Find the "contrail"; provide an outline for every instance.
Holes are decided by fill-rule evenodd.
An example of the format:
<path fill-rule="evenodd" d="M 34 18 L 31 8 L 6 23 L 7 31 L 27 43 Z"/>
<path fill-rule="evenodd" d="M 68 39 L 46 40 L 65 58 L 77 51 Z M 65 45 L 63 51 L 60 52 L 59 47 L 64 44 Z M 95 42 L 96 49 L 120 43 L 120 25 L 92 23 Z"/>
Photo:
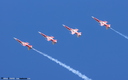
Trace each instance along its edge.
<path fill-rule="evenodd" d="M 128 36 L 125 35 L 119 32 L 112 28 L 109 28 L 112 30 L 125 38 L 128 39 Z"/>
<path fill-rule="evenodd" d="M 83 79 L 86 80 L 92 80 L 78 71 L 63 63 L 54 58 L 53 58 L 50 56 L 44 53 L 37 50 L 33 48 L 32 47 L 33 50 L 41 54 L 51 60 L 55 62 L 61 66 L 67 69 L 73 73 L 77 75 Z"/>

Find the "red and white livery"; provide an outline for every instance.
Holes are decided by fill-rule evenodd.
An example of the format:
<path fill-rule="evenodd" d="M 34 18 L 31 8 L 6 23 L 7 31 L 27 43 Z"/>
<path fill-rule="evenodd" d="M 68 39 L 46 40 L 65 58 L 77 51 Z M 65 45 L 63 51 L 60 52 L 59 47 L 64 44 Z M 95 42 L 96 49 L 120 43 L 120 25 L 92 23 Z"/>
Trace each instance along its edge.
<path fill-rule="evenodd" d="M 52 41 L 52 45 L 53 44 L 57 43 L 57 40 L 53 39 L 55 37 L 51 36 L 48 36 L 40 32 L 39 32 L 41 35 L 47 39 L 47 41 Z"/>
<path fill-rule="evenodd" d="M 110 24 L 106 24 L 109 22 L 105 21 L 102 21 L 92 16 L 93 19 L 100 23 L 100 26 L 105 26 L 107 30 L 109 27 L 110 29 Z"/>
<path fill-rule="evenodd" d="M 28 45 L 30 44 L 28 42 L 24 42 L 16 38 L 13 38 L 21 44 L 21 45 L 29 47 L 28 48 L 28 50 L 32 49 L 32 45 Z"/>
<path fill-rule="evenodd" d="M 72 36 L 74 34 L 76 34 L 78 38 L 79 37 L 81 36 L 81 32 L 78 32 L 79 29 L 74 29 L 70 28 L 67 26 L 63 24 L 62 24 L 64 27 L 70 31 L 71 31 Z"/>

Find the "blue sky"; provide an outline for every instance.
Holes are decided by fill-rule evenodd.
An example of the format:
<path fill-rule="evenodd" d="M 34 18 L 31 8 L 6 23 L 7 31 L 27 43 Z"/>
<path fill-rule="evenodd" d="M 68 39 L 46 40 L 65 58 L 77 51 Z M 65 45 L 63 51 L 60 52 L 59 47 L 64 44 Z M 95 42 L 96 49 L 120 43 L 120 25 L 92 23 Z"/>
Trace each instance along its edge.
<path fill-rule="evenodd" d="M 127 80 L 128 78 L 127 74 L 128 74 L 127 68 L 128 66 L 128 52 L 127 48 L 128 44 L 128 40 L 114 32 L 110 29 L 106 30 L 105 27 L 100 26 L 96 21 L 91 18 L 91 15 L 101 20 L 107 20 L 111 26 L 111 27 L 120 32 L 128 36 L 128 26 L 127 22 L 128 14 L 127 6 L 128 0 L 92 0 L 53 0 L 11 0 L 1 0 L 0 3 L 0 35 L 1 39 L 0 44 L 0 49 L 1 47 L 0 54 L 1 58 L 0 59 L 1 66 L 0 67 L 0 77 L 28 77 L 32 80 L 73 80 L 82 80 L 81 78 L 64 68 L 52 61 L 32 50 L 28 51 L 27 48 L 22 46 L 12 38 L 15 37 L 23 41 L 29 42 L 36 49 L 53 57 L 77 70 L 81 71 L 80 72 L 93 80 L 123 80 L 121 79 Z M 70 32 L 61 25 L 64 24 L 72 28 L 78 28 L 81 33 L 82 31 L 82 36 L 79 38 L 76 37 L 76 35 L 71 35 Z M 58 41 L 58 44 L 53 45 L 40 35 L 38 31 L 42 32 L 50 36 L 54 36 Z"/>

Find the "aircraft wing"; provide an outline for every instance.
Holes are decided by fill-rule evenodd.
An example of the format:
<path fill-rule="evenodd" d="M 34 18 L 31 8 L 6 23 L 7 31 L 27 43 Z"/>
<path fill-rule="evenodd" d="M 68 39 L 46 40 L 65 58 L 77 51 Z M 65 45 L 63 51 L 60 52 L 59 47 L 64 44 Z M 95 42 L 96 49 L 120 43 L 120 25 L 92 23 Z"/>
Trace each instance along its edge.
<path fill-rule="evenodd" d="M 52 39 L 48 38 L 47 37 L 47 41 L 50 41 Z"/>
<path fill-rule="evenodd" d="M 52 36 L 50 36 L 50 38 L 55 38 Z"/>
<path fill-rule="evenodd" d="M 75 29 L 73 30 L 78 31 L 80 29 Z"/>
<path fill-rule="evenodd" d="M 100 23 L 100 26 L 104 26 L 104 24 L 102 23 Z"/>
<path fill-rule="evenodd" d="M 71 31 L 72 36 L 74 34 L 76 33 L 73 31 Z"/>
<path fill-rule="evenodd" d="M 101 21 L 99 22 L 101 26 L 107 25 L 105 24 L 109 22 L 106 21 Z"/>
<path fill-rule="evenodd" d="M 103 21 L 105 24 L 109 22 L 106 21 Z"/>

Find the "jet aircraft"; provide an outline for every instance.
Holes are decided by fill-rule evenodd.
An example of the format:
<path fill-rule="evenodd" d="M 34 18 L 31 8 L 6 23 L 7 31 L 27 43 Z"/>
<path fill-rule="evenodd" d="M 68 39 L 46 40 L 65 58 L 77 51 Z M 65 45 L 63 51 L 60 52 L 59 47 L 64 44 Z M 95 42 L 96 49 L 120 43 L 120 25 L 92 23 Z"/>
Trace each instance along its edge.
<path fill-rule="evenodd" d="M 100 26 L 105 26 L 107 30 L 109 27 L 110 29 L 110 24 L 106 24 L 109 22 L 105 21 L 102 21 L 92 16 L 93 19 L 100 23 Z"/>
<path fill-rule="evenodd" d="M 47 39 L 47 41 L 52 41 L 52 45 L 53 44 L 57 43 L 57 40 L 53 39 L 55 37 L 51 36 L 48 36 L 40 32 L 39 32 L 41 35 Z"/>
<path fill-rule="evenodd" d="M 64 27 L 70 31 L 71 31 L 72 36 L 74 34 L 76 34 L 78 38 L 79 37 L 81 36 L 81 32 L 78 32 L 79 29 L 74 29 L 70 28 L 67 26 L 63 24 L 62 24 Z"/>
<path fill-rule="evenodd" d="M 28 48 L 28 50 L 32 49 L 32 45 L 28 45 L 30 44 L 28 42 L 24 42 L 16 38 L 13 38 L 21 44 L 21 45 L 29 47 Z"/>

